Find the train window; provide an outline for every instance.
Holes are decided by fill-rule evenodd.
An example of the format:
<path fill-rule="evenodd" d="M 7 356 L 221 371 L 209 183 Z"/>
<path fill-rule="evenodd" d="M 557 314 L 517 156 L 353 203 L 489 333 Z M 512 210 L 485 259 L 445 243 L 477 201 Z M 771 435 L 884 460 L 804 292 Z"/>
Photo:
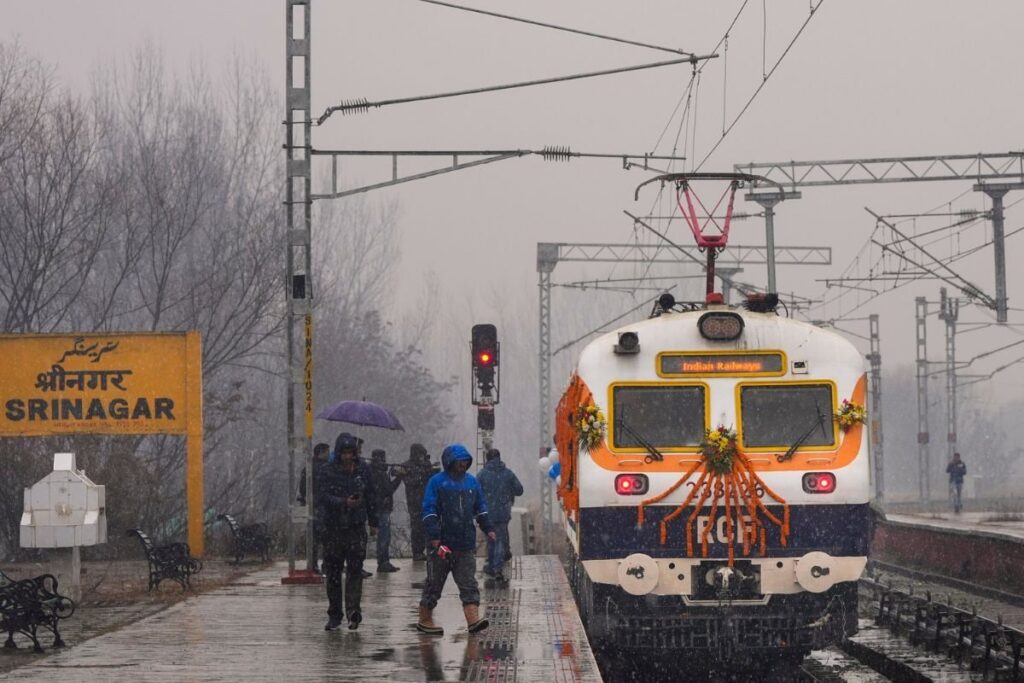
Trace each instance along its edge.
<path fill-rule="evenodd" d="M 828 384 L 774 384 L 742 386 L 740 392 L 742 427 L 742 445 L 746 447 L 788 447 L 802 440 L 802 446 L 809 447 L 831 446 L 835 444 L 835 432 L 833 426 L 833 387 Z"/>
<path fill-rule="evenodd" d="M 701 385 L 622 385 L 613 387 L 613 405 L 611 429 L 613 448 L 643 448 L 643 441 L 660 449 L 695 447 L 703 437 L 705 429 L 705 387 Z"/>

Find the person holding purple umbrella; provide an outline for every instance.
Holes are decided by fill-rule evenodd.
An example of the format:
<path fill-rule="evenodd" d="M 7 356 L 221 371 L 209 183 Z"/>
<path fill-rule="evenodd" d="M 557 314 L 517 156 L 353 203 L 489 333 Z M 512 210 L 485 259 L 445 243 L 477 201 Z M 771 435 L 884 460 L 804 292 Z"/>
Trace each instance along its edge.
<path fill-rule="evenodd" d="M 343 432 L 335 439 L 335 460 L 323 468 L 318 487 L 316 500 L 323 538 L 325 584 L 328 600 L 328 621 L 324 630 L 334 630 L 341 624 L 342 616 L 347 616 L 349 630 L 356 630 L 362 621 L 361 600 L 364 562 L 368 543 L 367 524 L 375 535 L 378 524 L 376 504 L 377 497 L 371 472 L 367 464 L 358 458 L 359 440 L 350 433 Z M 344 592 L 341 576 L 345 571 Z"/>

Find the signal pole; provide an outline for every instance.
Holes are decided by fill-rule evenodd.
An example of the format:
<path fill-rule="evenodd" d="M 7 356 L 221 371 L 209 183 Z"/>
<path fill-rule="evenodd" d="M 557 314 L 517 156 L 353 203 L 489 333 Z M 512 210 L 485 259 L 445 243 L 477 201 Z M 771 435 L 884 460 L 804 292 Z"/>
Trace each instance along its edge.
<path fill-rule="evenodd" d="M 475 324 L 471 332 L 471 344 L 472 402 L 477 408 L 477 465 L 481 466 L 486 453 L 493 445 L 493 434 L 495 427 L 495 407 L 500 401 L 500 344 L 497 339 L 497 330 L 493 324 Z"/>

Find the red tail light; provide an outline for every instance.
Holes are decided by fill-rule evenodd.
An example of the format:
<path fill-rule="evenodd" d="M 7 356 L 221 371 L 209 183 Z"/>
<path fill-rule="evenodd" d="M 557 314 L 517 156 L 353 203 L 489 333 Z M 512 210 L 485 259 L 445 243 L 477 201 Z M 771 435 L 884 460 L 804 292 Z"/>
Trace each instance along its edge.
<path fill-rule="evenodd" d="M 639 495 L 646 494 L 649 489 L 649 484 L 647 476 L 642 474 L 618 474 L 615 479 L 615 489 L 617 494 L 624 495 Z"/>
<path fill-rule="evenodd" d="M 804 491 L 810 493 L 826 494 L 834 492 L 836 488 L 836 478 L 834 474 L 830 472 L 811 472 L 803 475 L 802 484 Z"/>

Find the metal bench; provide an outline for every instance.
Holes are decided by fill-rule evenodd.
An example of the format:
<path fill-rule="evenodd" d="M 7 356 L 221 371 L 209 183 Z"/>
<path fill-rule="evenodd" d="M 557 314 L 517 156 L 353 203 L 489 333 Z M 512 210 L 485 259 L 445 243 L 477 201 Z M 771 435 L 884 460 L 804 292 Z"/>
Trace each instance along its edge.
<path fill-rule="evenodd" d="M 0 631 L 5 631 L 9 634 L 3 648 L 16 650 L 17 646 L 14 640 L 14 633 L 20 633 L 32 640 L 34 652 L 42 652 L 38 630 L 42 628 L 51 632 L 54 636 L 53 647 L 61 647 L 65 644 L 59 633 L 59 622 L 73 615 L 76 604 L 69 598 L 60 594 L 57 590 L 57 580 L 53 575 L 45 574 L 33 578 L 16 581 L 0 570 Z"/>
<path fill-rule="evenodd" d="M 271 538 L 266 525 L 262 523 L 257 523 L 241 526 L 231 514 L 220 514 L 217 519 L 226 521 L 232 532 L 234 564 L 238 565 L 245 554 L 253 554 L 258 556 L 261 561 L 270 561 Z"/>
<path fill-rule="evenodd" d="M 168 579 L 179 583 L 183 590 L 191 588 L 190 577 L 202 570 L 202 562 L 198 559 L 191 556 L 190 549 L 187 543 L 173 543 L 161 546 L 156 546 L 145 532 L 139 529 L 130 529 L 127 533 L 138 537 L 144 549 L 148 563 L 149 575 L 148 592 L 158 586 L 161 581 Z"/>

